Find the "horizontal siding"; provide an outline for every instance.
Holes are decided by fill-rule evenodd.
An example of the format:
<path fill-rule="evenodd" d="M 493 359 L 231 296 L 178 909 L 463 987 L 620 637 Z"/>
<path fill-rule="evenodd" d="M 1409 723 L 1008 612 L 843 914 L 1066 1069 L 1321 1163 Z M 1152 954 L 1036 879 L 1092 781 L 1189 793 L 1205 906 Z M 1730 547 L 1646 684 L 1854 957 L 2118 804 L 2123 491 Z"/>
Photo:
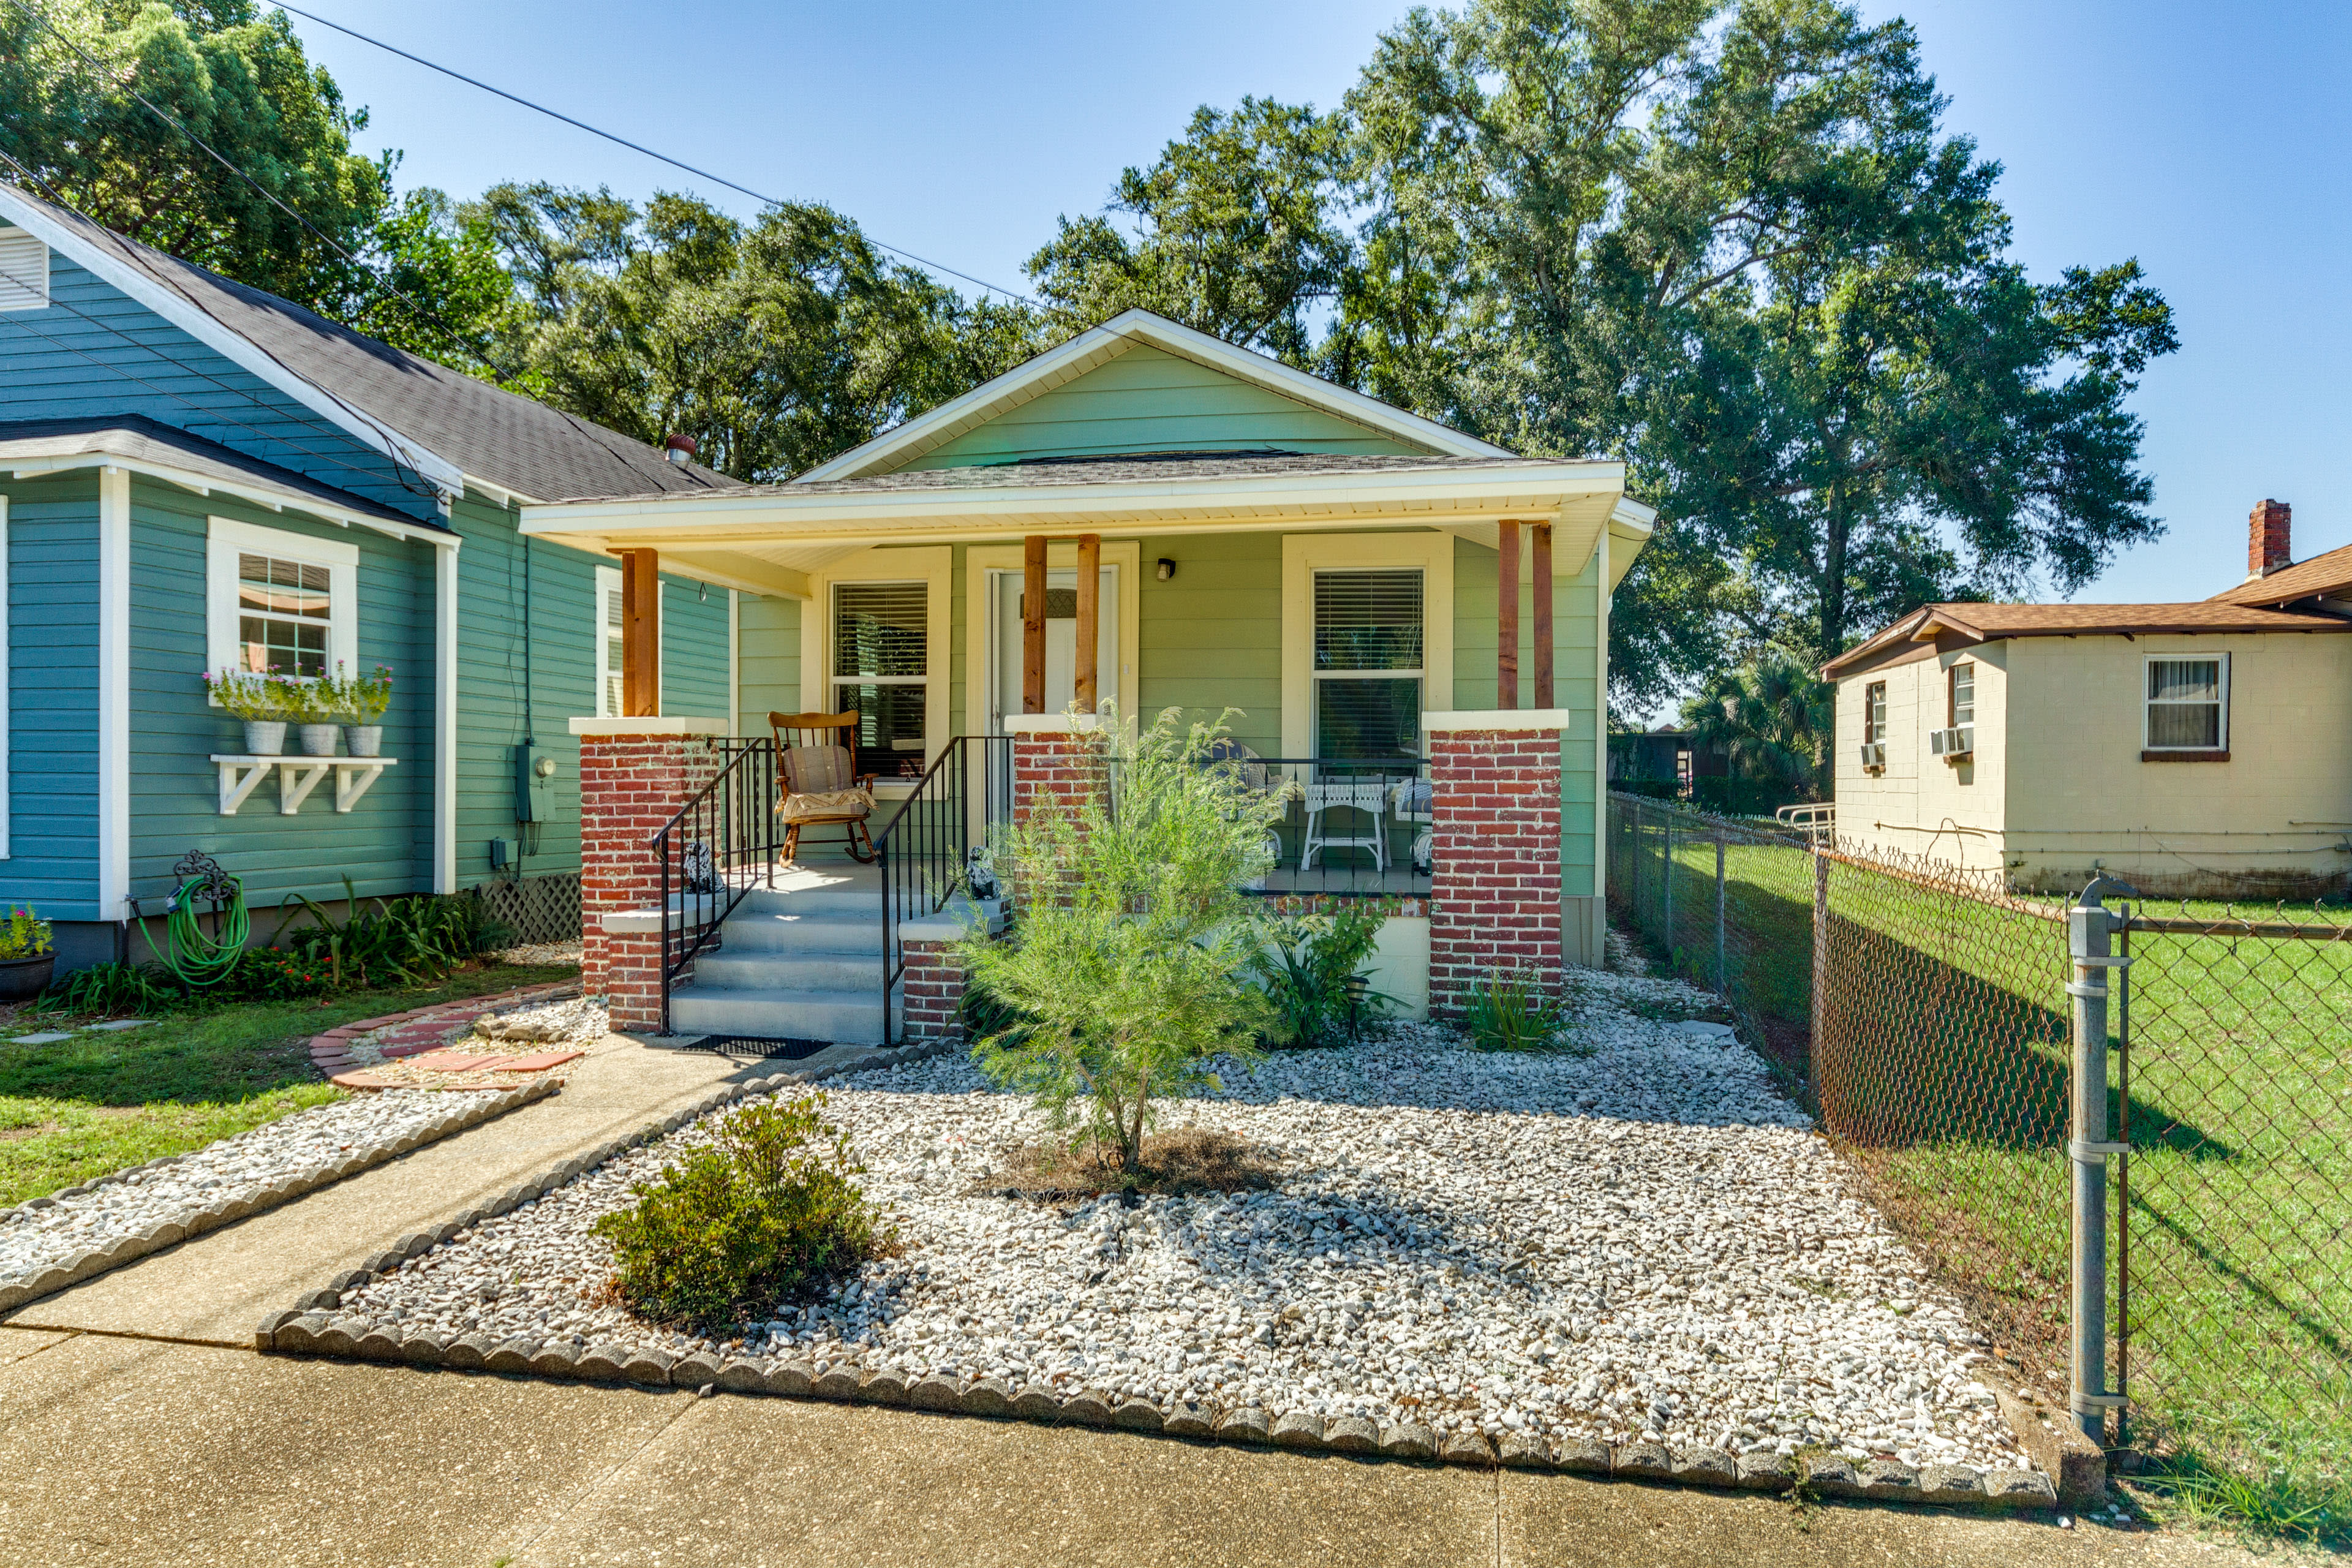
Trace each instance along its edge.
<path fill-rule="evenodd" d="M 98 485 L 95 474 L 80 473 L 46 480 L 13 481 L 0 486 L 7 500 L 6 591 L 8 597 L 9 857 L 0 863 L 0 900 L 28 903 L 52 920 L 98 919 Z"/>
<path fill-rule="evenodd" d="M 916 469 L 968 466 L 1036 457 L 1267 447 L 1306 451 L 1410 455 L 1420 450 L 1380 433 L 1158 348 L 1139 344 L 1109 362 L 953 439 L 905 466 Z"/>
<path fill-rule="evenodd" d="M 730 693 L 728 673 L 729 642 L 727 590 L 681 579 L 666 578 L 662 624 L 661 712 L 677 717 L 725 718 Z"/>
<path fill-rule="evenodd" d="M 801 671 L 801 600 L 780 596 L 746 595 L 739 601 L 740 733 L 757 736 L 769 732 L 769 713 L 803 711 Z"/>
<path fill-rule="evenodd" d="M 203 850 L 241 879 L 256 916 L 296 895 L 341 898 L 346 875 L 361 896 L 394 896 L 430 886 L 433 762 L 431 547 L 265 510 L 226 497 L 204 498 L 173 486 L 134 477 L 131 488 L 131 891 L 152 910 L 177 885 L 172 868 L 190 850 Z M 348 815 L 334 812 L 332 774 L 321 780 L 294 816 L 280 815 L 275 778 L 264 779 L 233 817 L 217 813 L 217 770 L 209 754 L 245 751 L 239 722 L 207 702 L 201 678 L 207 666 L 206 564 L 208 519 L 216 517 L 358 547 L 357 672 L 385 666 L 394 672 L 394 701 L 384 718 L 383 753 L 397 760 Z"/>
<path fill-rule="evenodd" d="M 144 416 L 429 521 L 437 521 L 433 500 L 403 487 L 402 476 L 383 452 L 362 443 L 63 257 L 50 258 L 51 306 L 46 310 L 0 313 L 0 421 Z"/>
<path fill-rule="evenodd" d="M 1188 719 L 1213 719 L 1228 705 L 1242 710 L 1231 722 L 1235 737 L 1263 755 L 1278 755 L 1281 744 L 1281 617 L 1283 536 L 1272 532 L 1180 537 L 1151 540 L 1139 591 L 1139 702 L 1147 717 L 1171 706 L 1183 708 Z M 1175 575 L 1160 582 L 1148 563 L 1162 556 L 1176 562 Z"/>

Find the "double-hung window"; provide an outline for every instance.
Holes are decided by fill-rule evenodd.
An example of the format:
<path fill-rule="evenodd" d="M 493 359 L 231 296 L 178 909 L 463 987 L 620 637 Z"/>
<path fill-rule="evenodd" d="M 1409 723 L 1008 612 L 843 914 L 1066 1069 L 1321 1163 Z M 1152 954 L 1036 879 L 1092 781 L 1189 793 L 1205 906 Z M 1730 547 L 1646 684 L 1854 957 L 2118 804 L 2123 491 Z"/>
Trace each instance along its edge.
<path fill-rule="evenodd" d="M 2198 657 L 2151 656 L 2147 662 L 2144 749 L 2153 752 L 2221 752 L 2228 749 L 2227 710 L 2229 665 L 2226 654 Z"/>
<path fill-rule="evenodd" d="M 861 717 L 856 734 L 856 771 L 884 778 L 919 779 L 925 764 L 929 667 L 929 583 L 914 581 L 839 583 L 833 586 L 832 710 L 855 711 Z"/>
<path fill-rule="evenodd" d="M 1969 660 L 1952 664 L 1948 672 L 1948 726 L 1954 729 L 1969 728 L 1974 725 L 1974 664 Z"/>
<path fill-rule="evenodd" d="M 310 679 L 329 677 L 356 663 L 357 547 L 350 544 L 215 517 L 207 523 L 207 661 L 215 672 L 268 673 Z"/>
<path fill-rule="evenodd" d="M 1883 747 L 1886 738 L 1886 682 L 1880 681 L 1866 684 L 1864 694 L 1862 742 L 1865 748 Z M 1864 766 L 1875 769 L 1885 767 L 1884 749 L 1864 752 Z"/>
<path fill-rule="evenodd" d="M 1313 680 L 1315 755 L 1338 760 L 1378 760 L 1417 755 L 1423 704 L 1423 576 L 1418 569 L 1318 571 L 1314 575 Z"/>

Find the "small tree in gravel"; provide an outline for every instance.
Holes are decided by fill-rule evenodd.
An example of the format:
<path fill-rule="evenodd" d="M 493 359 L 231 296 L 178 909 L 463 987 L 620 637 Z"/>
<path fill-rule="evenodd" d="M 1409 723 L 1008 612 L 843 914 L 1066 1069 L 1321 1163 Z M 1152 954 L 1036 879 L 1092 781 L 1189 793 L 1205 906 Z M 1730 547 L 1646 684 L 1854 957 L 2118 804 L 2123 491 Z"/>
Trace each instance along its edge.
<path fill-rule="evenodd" d="M 1010 831 L 995 859 L 1013 891 L 1015 915 L 1008 940 L 969 939 L 961 948 L 974 984 L 1001 1005 L 1006 1023 L 975 1045 L 975 1060 L 1000 1083 L 1034 1093 L 1072 1144 L 1116 1152 L 1123 1172 L 1136 1173 L 1156 1100 L 1216 1082 L 1206 1063 L 1220 1052 L 1247 1058 L 1269 1016 L 1265 998 L 1243 975 L 1263 942 L 1261 910 L 1241 889 L 1271 868 L 1266 838 L 1284 810 L 1280 797 L 1253 784 L 1238 764 L 1219 756 L 1230 710 L 1214 723 L 1185 726 L 1173 708 L 1132 738 L 1112 711 L 1086 742 L 1097 747 L 1110 790 L 1046 802 Z"/>

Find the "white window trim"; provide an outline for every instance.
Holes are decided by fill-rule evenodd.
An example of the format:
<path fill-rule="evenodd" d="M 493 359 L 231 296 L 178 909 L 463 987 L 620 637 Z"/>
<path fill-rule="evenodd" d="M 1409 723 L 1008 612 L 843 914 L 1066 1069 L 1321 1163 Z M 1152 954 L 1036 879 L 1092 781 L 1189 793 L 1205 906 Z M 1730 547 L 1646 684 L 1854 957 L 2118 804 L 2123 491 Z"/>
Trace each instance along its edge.
<path fill-rule="evenodd" d="M 833 586 L 841 583 L 923 581 L 927 588 L 925 742 L 924 763 L 927 770 L 950 737 L 951 635 L 953 547 L 874 547 L 808 574 L 810 595 L 801 615 L 801 682 L 799 699 L 803 710 L 830 710 L 834 679 L 832 669 Z M 878 781 L 877 795 L 895 798 L 912 792 L 913 781 Z"/>
<path fill-rule="evenodd" d="M 2175 651 L 2144 655 L 2143 673 L 2138 693 L 2142 717 L 2142 750 L 2148 752 L 2193 753 L 2231 750 L 2231 656 L 2226 652 Z M 2148 677 L 2154 664 L 2161 662 L 2216 662 L 2219 666 L 2219 718 L 2217 744 L 2210 746 L 2158 746 L 2151 742 L 2150 711 L 2158 700 L 2148 696 Z M 2182 703 L 2169 703 L 2166 706 L 2187 706 Z"/>
<path fill-rule="evenodd" d="M 215 516 L 207 520 L 207 668 L 215 673 L 240 668 L 238 628 L 238 555 L 257 552 L 326 568 L 330 574 L 329 672 L 341 663 L 347 674 L 358 674 L 357 629 L 359 546 L 344 542 L 325 540 Z"/>
<path fill-rule="evenodd" d="M 1945 668 L 1945 693 L 1946 728 L 1974 728 L 1976 721 L 1978 661 L 1972 659 L 1958 659 Z M 1968 717 L 1963 720 L 1958 713 L 1958 694 L 1960 673 L 1967 670 L 1969 687 Z"/>
<path fill-rule="evenodd" d="M 1289 535 L 1284 538 L 1282 621 L 1282 756 L 1302 758 L 1313 755 L 1313 579 L 1323 571 L 1417 568 L 1423 574 L 1423 714 L 1454 709 L 1454 536 L 1450 533 L 1408 533 Z"/>

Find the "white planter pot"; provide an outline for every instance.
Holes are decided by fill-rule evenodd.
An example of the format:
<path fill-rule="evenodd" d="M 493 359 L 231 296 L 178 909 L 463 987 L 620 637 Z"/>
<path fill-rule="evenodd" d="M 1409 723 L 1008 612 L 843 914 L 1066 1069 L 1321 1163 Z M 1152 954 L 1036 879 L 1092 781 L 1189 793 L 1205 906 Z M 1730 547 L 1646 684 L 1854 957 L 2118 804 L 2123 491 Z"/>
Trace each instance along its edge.
<path fill-rule="evenodd" d="M 301 754 L 313 757 L 330 757 L 335 755 L 340 729 L 332 723 L 318 724 L 305 723 L 297 726 Z"/>
<path fill-rule="evenodd" d="M 352 757 L 373 757 L 380 754 L 383 731 L 381 724 L 341 727 L 347 752 Z"/>
<path fill-rule="evenodd" d="M 288 725 L 284 721 L 244 721 L 243 725 L 245 744 L 247 754 L 260 756 L 281 754 L 284 748 Z"/>

